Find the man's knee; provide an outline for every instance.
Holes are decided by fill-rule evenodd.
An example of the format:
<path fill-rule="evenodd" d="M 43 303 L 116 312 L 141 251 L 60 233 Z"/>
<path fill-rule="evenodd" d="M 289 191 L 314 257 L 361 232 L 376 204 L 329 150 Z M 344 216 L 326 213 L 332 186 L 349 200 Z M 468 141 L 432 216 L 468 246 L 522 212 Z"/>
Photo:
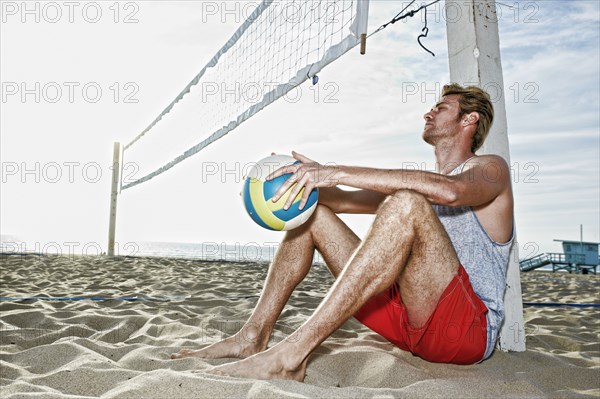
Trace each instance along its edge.
<path fill-rule="evenodd" d="M 335 215 L 331 209 L 324 205 L 318 204 L 313 213 L 307 221 L 303 224 L 297 228 L 289 231 L 287 231 L 287 235 L 291 237 L 302 235 L 308 235 L 312 237 L 314 230 L 317 229 L 322 228 L 324 222 L 325 223 L 333 217 L 335 217 Z"/>
<path fill-rule="evenodd" d="M 335 217 L 335 213 L 328 207 L 324 205 L 318 204 L 309 220 L 305 223 L 306 229 L 314 229 L 319 227 L 322 223 L 326 223 Z"/>
<path fill-rule="evenodd" d="M 431 205 L 427 199 L 421 194 L 411 190 L 399 190 L 389 196 L 384 203 L 384 205 L 394 207 L 397 211 L 407 215 L 422 214 L 422 211 L 431 211 Z"/>
<path fill-rule="evenodd" d="M 311 215 L 311 218 L 317 217 L 319 218 L 331 216 L 335 215 L 335 214 L 328 206 L 320 204 L 317 204 L 317 206 L 312 217 Z"/>

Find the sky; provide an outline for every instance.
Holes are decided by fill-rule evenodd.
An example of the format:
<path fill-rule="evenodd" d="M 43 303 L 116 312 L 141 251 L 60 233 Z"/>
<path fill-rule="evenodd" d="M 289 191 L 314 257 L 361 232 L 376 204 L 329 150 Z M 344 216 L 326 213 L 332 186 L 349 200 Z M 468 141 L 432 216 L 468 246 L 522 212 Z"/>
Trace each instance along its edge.
<path fill-rule="evenodd" d="M 1 1 L 0 76 L 1 83 L 0 150 L 2 169 L 0 197 L 0 231 L 5 240 L 20 239 L 31 249 L 41 250 L 59 246 L 64 252 L 93 253 L 107 249 L 113 142 L 127 143 L 147 126 L 224 44 L 249 13 L 252 2 L 153 1 L 39 2 Z M 252 245 L 271 245 L 281 239 L 283 233 L 267 231 L 255 225 L 245 213 L 239 195 L 246 166 L 272 153 L 290 153 L 294 149 L 319 162 L 387 168 L 415 167 L 434 169 L 433 150 L 421 140 L 424 113 L 435 103 L 441 86 L 449 81 L 446 23 L 442 3 L 432 7 L 428 15 L 429 36 L 423 41 L 436 57 L 427 53 L 416 43 L 424 22 L 421 15 L 391 26 L 370 38 L 365 57 L 356 48 L 321 71 L 317 87 L 304 83 L 297 101 L 277 101 L 222 139 L 153 180 L 122 192 L 118 199 L 117 251 L 126 256 L 135 244 L 147 241 Z M 519 254 L 521 258 L 561 249 L 555 239 L 578 239 L 582 224 L 584 241 L 599 242 L 600 164 L 600 7 L 597 1 L 530 1 L 498 3 L 500 40 Z M 391 19 L 408 2 L 371 0 L 369 32 Z M 365 235 L 373 216 L 342 216 L 359 235 Z"/>

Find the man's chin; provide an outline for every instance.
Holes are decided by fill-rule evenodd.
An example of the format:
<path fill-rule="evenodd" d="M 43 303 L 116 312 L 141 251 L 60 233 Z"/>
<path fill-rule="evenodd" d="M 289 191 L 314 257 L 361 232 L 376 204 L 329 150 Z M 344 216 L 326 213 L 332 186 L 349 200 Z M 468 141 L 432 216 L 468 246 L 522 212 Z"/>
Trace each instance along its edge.
<path fill-rule="evenodd" d="M 427 130 L 424 130 L 422 134 L 422 139 L 428 144 L 433 145 L 432 140 L 432 138 L 430 134 L 428 134 Z"/>

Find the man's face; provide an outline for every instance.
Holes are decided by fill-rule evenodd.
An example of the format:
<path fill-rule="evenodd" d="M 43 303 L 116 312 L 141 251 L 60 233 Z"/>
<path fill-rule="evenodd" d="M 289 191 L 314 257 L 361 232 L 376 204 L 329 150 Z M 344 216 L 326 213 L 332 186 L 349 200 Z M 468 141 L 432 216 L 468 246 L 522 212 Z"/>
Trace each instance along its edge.
<path fill-rule="evenodd" d="M 459 132 L 460 122 L 458 118 L 460 111 L 459 102 L 458 104 L 459 95 L 448 95 L 441 98 L 439 102 L 428 112 L 424 115 L 425 123 L 423 134 L 423 140 L 430 144 L 434 145 L 440 138 L 451 137 Z"/>

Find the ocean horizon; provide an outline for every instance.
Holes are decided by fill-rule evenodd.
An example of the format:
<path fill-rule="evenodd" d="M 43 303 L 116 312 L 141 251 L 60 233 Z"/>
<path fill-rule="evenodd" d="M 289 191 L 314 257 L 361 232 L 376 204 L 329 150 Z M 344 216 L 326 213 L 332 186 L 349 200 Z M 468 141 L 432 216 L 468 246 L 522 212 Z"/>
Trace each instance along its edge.
<path fill-rule="evenodd" d="M 137 242 L 115 243 L 115 256 L 140 257 L 173 258 L 208 261 L 239 262 L 271 262 L 279 245 L 279 242 L 261 243 L 254 242 L 244 243 L 207 242 L 197 243 L 146 241 Z M 25 241 L 13 236 L 4 235 L 0 239 L 0 255 L 32 254 L 47 255 L 80 256 L 106 256 L 106 250 L 104 246 L 98 243 L 90 243 L 82 244 L 70 242 L 48 242 L 42 243 Z M 320 253 L 315 252 L 313 263 L 324 265 L 324 261 Z M 547 271 L 552 271 L 552 265 L 547 265 L 534 270 Z"/>
<path fill-rule="evenodd" d="M 141 241 L 137 242 L 115 243 L 115 255 L 131 257 L 156 257 L 190 259 L 212 261 L 239 262 L 271 262 L 279 245 L 277 242 L 259 244 L 255 242 L 243 243 L 207 242 L 197 243 Z M 107 253 L 105 247 L 98 243 L 90 243 L 82 244 L 71 242 L 28 242 L 12 236 L 3 236 L 0 240 L 0 255 L 30 254 L 76 256 L 103 256 Z M 316 251 L 314 258 L 314 263 L 324 264 L 323 257 Z"/>

